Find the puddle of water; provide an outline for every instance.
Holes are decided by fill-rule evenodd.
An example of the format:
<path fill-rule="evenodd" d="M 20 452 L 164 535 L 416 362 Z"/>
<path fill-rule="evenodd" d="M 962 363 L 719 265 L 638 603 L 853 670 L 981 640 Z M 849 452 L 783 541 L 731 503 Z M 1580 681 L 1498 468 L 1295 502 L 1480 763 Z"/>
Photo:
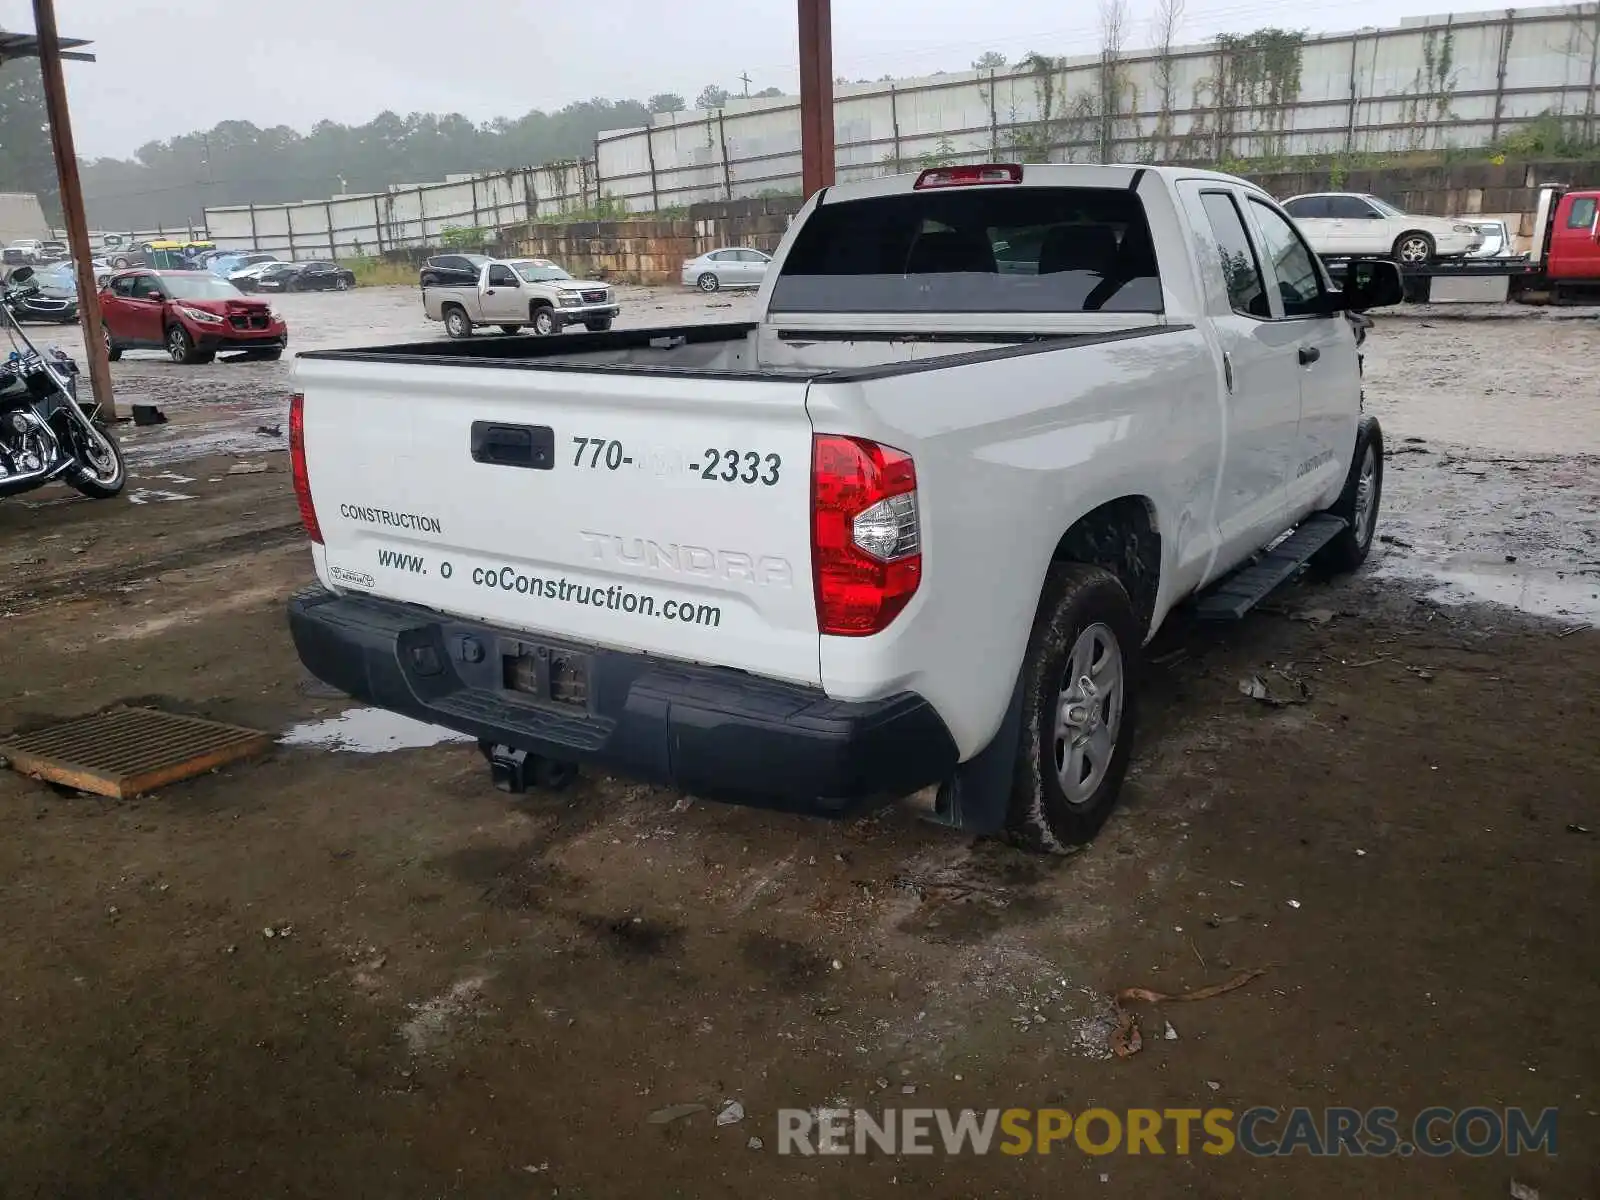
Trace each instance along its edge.
<path fill-rule="evenodd" d="M 139 505 L 157 502 L 170 502 L 192 500 L 193 496 L 182 493 L 157 489 L 138 488 L 128 494 L 127 499 L 129 503 Z"/>
<path fill-rule="evenodd" d="M 1516 564 L 1452 560 L 1442 564 L 1413 560 L 1402 567 L 1386 563 L 1381 574 L 1432 581 L 1438 585 L 1429 594 L 1429 599 L 1442 604 L 1496 603 L 1539 617 L 1571 619 L 1600 627 L 1600 578 L 1575 573 L 1560 577 L 1553 570 L 1521 567 Z"/>
<path fill-rule="evenodd" d="M 378 708 L 355 708 L 333 718 L 292 726 L 279 740 L 279 744 L 313 746 L 354 753 L 385 753 L 401 749 L 420 748 L 447 743 L 470 743 L 475 738 Z"/>

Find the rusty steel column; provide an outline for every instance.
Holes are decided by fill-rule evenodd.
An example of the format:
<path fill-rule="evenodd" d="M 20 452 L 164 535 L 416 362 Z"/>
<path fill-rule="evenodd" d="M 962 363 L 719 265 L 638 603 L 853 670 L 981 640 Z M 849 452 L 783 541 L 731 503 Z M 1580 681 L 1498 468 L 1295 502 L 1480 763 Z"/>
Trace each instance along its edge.
<path fill-rule="evenodd" d="M 80 316 L 91 383 L 100 419 L 108 423 L 117 420 L 108 355 L 101 329 L 102 322 L 77 163 L 69 117 L 60 46 L 52 0 L 33 0 L 38 47 L 52 145 L 57 169 L 63 218 L 76 271 Z"/>
<path fill-rule="evenodd" d="M 834 184 L 835 154 L 830 0 L 797 0 L 799 23 L 802 170 L 804 196 L 809 197 L 822 188 Z"/>

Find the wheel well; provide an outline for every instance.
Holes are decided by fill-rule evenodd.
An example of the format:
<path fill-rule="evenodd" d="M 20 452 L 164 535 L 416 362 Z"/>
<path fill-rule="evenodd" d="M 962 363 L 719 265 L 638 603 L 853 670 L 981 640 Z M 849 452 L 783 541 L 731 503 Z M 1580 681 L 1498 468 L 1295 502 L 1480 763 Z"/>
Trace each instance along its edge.
<path fill-rule="evenodd" d="M 1152 503 L 1143 496 L 1126 496 L 1106 503 L 1079 518 L 1061 537 L 1052 556 L 1052 561 L 1086 563 L 1102 567 L 1117 577 L 1128 593 L 1141 620 L 1147 627 L 1154 614 L 1161 569 L 1161 544 Z"/>

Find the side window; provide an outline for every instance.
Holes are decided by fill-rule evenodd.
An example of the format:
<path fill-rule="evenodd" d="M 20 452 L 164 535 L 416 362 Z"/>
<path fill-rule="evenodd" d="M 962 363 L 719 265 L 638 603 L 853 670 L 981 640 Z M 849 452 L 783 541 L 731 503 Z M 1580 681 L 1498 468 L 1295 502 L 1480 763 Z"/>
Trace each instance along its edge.
<path fill-rule="evenodd" d="M 132 285 L 130 294 L 135 298 L 148 298 L 151 293 L 160 291 L 158 278 L 151 275 L 140 275 L 135 278 Z"/>
<path fill-rule="evenodd" d="M 459 271 L 469 270 L 469 264 L 463 259 L 457 256 L 440 256 L 434 260 L 434 266 L 440 270 Z"/>
<path fill-rule="evenodd" d="M 1593 197 L 1579 197 L 1574 200 L 1567 219 L 1566 227 L 1570 229 L 1591 229 L 1595 224 L 1597 208 L 1597 200 Z"/>
<path fill-rule="evenodd" d="M 114 295 L 125 298 L 131 296 L 133 287 L 138 277 L 134 276 L 122 276 L 112 281 L 111 290 Z"/>
<path fill-rule="evenodd" d="M 1202 203 L 1211 228 L 1232 308 L 1239 313 L 1261 319 L 1270 319 L 1271 313 L 1259 266 L 1234 200 L 1228 193 L 1208 192 L 1201 195 Z"/>
<path fill-rule="evenodd" d="M 488 285 L 495 287 L 517 287 L 517 279 L 512 270 L 508 267 L 496 264 L 488 268 Z"/>
<path fill-rule="evenodd" d="M 1252 198 L 1251 207 L 1261 233 L 1270 272 L 1274 275 L 1287 317 L 1324 315 L 1321 300 L 1323 289 L 1320 271 L 1315 257 L 1288 221 L 1268 205 Z"/>
<path fill-rule="evenodd" d="M 711 261 L 720 262 L 736 261 L 737 255 L 735 251 L 719 251 L 711 254 L 709 257 Z"/>
<path fill-rule="evenodd" d="M 1294 199 L 1285 205 L 1285 210 L 1297 220 L 1325 218 L 1329 216 L 1329 201 L 1327 197 L 1315 196 Z"/>
<path fill-rule="evenodd" d="M 747 249 L 738 251 L 739 260 L 749 263 L 761 263 L 767 261 L 764 255 L 756 251 Z"/>
<path fill-rule="evenodd" d="M 1356 196 L 1338 196 L 1328 198 L 1329 215 L 1335 219 L 1350 220 L 1368 220 L 1377 219 L 1381 216 L 1369 203 Z"/>

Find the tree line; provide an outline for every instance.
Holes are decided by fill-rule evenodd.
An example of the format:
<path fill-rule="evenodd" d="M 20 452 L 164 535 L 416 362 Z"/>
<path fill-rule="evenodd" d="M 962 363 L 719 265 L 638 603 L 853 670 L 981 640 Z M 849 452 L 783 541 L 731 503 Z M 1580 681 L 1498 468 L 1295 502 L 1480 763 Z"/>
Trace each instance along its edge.
<path fill-rule="evenodd" d="M 80 172 L 90 226 L 106 230 L 151 229 L 202 220 L 205 207 L 252 203 L 264 204 L 382 190 L 393 184 L 437 182 L 449 174 L 518 167 L 592 156 L 595 136 L 603 130 L 642 126 L 655 114 L 689 109 L 682 95 L 661 92 L 645 101 L 598 98 L 575 102 L 553 112 L 533 110 L 520 117 L 476 123 L 459 114 L 383 112 L 360 126 L 321 120 L 307 133 L 282 125 L 263 128 L 247 121 L 222 121 L 209 129 L 148 142 L 127 159 L 109 157 L 81 160 Z M 37 192 L 49 220 L 60 222 L 58 189 L 37 60 L 9 61 L 0 73 L 0 190 Z M 694 107 L 715 108 L 727 103 L 730 92 L 710 84 L 697 95 Z M 770 87 L 749 96 L 778 96 L 782 91 Z"/>

